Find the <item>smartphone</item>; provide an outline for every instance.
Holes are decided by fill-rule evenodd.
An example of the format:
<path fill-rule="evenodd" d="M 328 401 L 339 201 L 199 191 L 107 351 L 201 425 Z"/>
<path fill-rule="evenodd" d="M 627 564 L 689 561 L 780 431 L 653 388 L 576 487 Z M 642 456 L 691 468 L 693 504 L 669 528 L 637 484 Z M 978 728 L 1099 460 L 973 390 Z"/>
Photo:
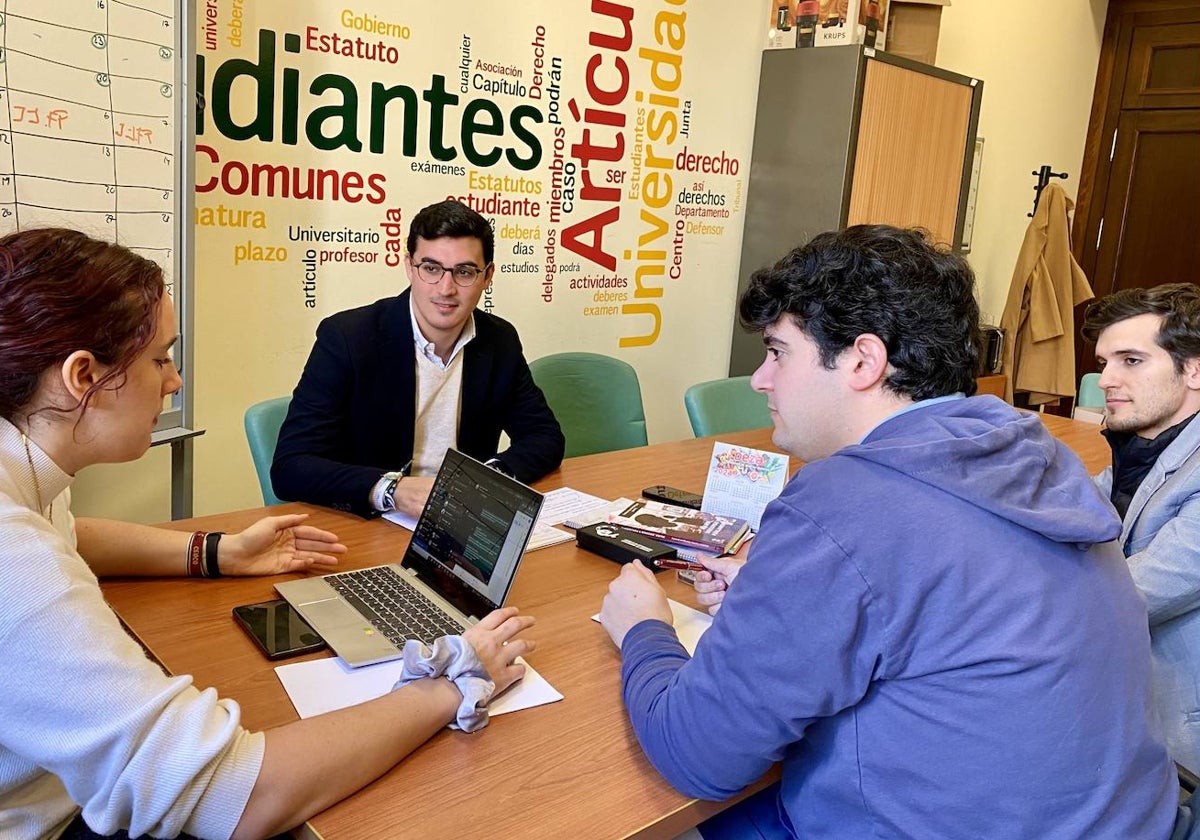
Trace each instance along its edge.
<path fill-rule="evenodd" d="M 322 639 L 291 605 L 282 599 L 240 606 L 233 608 L 233 617 L 255 642 L 269 660 L 274 660 L 320 650 L 327 647 Z"/>
<path fill-rule="evenodd" d="M 653 500 L 698 510 L 702 507 L 703 496 L 677 488 L 664 485 L 657 485 L 643 488 L 642 493 L 643 497 Z"/>

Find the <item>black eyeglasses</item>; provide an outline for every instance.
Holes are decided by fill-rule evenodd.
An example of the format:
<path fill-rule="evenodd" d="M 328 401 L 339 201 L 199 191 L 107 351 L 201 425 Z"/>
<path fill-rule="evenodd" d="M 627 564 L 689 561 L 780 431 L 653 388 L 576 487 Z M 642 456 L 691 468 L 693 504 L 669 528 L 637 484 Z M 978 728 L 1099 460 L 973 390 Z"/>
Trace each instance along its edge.
<path fill-rule="evenodd" d="M 469 287 L 475 284 L 478 278 L 487 271 L 472 264 L 462 264 L 450 267 L 446 267 L 433 260 L 424 260 L 414 265 L 422 280 L 430 284 L 440 283 L 445 274 L 449 272 L 455 284 L 462 287 Z"/>

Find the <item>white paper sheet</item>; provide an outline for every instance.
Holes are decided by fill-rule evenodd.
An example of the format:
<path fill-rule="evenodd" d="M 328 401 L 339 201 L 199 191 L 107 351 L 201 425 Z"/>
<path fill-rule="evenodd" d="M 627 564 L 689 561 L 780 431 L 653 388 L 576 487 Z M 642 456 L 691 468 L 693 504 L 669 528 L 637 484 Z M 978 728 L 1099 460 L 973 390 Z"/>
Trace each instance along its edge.
<path fill-rule="evenodd" d="M 677 602 L 672 599 L 668 599 L 673 618 L 673 625 L 680 642 L 690 655 L 694 655 L 696 647 L 701 636 L 712 625 L 712 616 Z M 597 614 L 591 617 L 593 621 L 599 622 L 601 616 Z"/>
<path fill-rule="evenodd" d="M 417 518 L 408 515 L 399 511 L 392 511 L 383 514 L 382 518 L 400 526 L 410 531 L 414 531 L 417 523 Z"/>
<path fill-rule="evenodd" d="M 399 660 L 351 669 L 338 656 L 323 659 L 277 666 L 275 671 L 300 717 L 305 718 L 357 704 L 383 695 L 390 691 L 401 673 L 402 664 Z M 499 715 L 561 700 L 563 696 L 521 658 L 517 659 L 526 666 L 525 677 L 489 705 L 489 715 Z"/>
<path fill-rule="evenodd" d="M 538 524 L 553 525 L 563 524 L 574 515 L 588 511 L 607 503 L 605 499 L 566 487 L 546 492 L 544 502 L 538 520 Z"/>
<path fill-rule="evenodd" d="M 672 610 L 674 627 L 681 643 L 690 654 L 694 655 L 698 643 L 700 638 L 712 624 L 712 616 L 672 600 L 668 600 Z"/>
<path fill-rule="evenodd" d="M 527 552 L 573 540 L 574 534 L 550 525 L 542 524 L 539 520 L 535 525 L 526 548 Z"/>

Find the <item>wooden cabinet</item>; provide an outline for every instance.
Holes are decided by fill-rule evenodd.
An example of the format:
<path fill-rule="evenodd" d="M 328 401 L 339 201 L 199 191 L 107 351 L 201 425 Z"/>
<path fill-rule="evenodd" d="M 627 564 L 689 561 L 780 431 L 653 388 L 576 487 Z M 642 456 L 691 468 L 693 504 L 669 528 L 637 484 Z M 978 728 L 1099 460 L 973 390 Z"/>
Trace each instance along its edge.
<path fill-rule="evenodd" d="M 976 383 L 977 387 L 976 395 L 982 395 L 987 394 L 996 396 L 1002 399 L 1006 398 L 1005 397 L 1006 376 L 1001 374 L 990 374 L 977 377 Z"/>
<path fill-rule="evenodd" d="M 956 247 L 961 241 L 960 200 L 965 189 L 964 176 L 969 177 L 968 135 L 973 146 L 972 109 L 976 87 L 942 78 L 911 66 L 900 66 L 874 58 L 864 61 L 863 89 L 846 225 L 878 222 L 926 228 L 937 241 Z"/>
<path fill-rule="evenodd" d="M 739 298 L 754 270 L 772 264 L 791 249 L 824 231 L 866 222 L 923 227 L 937 240 L 957 250 L 961 243 L 973 149 L 983 84 L 978 80 L 857 46 L 765 51 L 763 55 L 738 288 Z M 735 328 L 731 348 L 730 375 L 747 375 L 762 361 L 761 339 Z"/>

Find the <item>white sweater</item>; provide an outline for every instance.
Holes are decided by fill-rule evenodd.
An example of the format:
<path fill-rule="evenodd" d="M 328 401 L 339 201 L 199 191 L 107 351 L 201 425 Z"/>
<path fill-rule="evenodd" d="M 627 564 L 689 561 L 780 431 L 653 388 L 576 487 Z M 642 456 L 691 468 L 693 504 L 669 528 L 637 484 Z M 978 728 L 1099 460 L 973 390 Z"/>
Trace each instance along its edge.
<path fill-rule="evenodd" d="M 37 494 L 20 432 L 0 418 L 0 838 L 55 838 L 80 809 L 92 830 L 106 834 L 119 829 L 166 838 L 184 832 L 203 838 L 228 838 L 239 821 L 262 764 L 265 738 L 241 728 L 238 704 L 193 687 L 191 677 L 167 678 L 124 631 L 101 595 L 97 579 L 75 549 L 74 523 L 68 511 L 71 478 L 31 442 L 31 452 L 43 501 L 52 503 L 53 526 L 37 509 Z"/>

